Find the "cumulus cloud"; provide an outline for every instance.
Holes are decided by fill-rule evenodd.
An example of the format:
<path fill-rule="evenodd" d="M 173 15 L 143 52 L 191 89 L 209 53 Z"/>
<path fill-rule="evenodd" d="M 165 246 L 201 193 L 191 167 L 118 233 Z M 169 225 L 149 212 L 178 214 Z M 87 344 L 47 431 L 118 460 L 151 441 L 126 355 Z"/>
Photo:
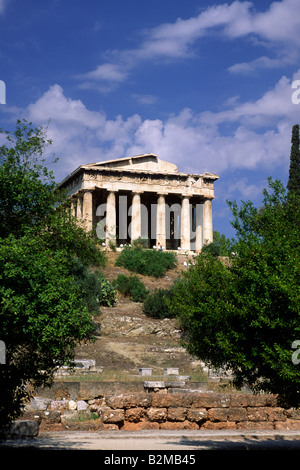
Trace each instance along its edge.
<path fill-rule="evenodd" d="M 61 179 L 81 164 L 145 153 L 156 153 L 162 159 L 171 161 L 178 165 L 180 171 L 195 173 L 210 171 L 218 173 L 246 169 L 250 170 L 279 168 L 287 165 L 289 157 L 287 150 L 290 144 L 291 127 L 298 120 L 299 108 L 291 102 L 292 91 L 291 82 L 287 77 L 282 77 L 275 86 L 256 101 L 236 104 L 236 99 L 227 102 L 227 109 L 217 113 L 207 112 L 197 113 L 190 109 L 184 109 L 178 114 L 169 116 L 165 119 L 143 119 L 137 114 L 125 118 L 120 115 L 110 120 L 102 110 L 90 111 L 83 102 L 66 97 L 61 86 L 53 85 L 38 100 L 27 107 L 25 116 L 33 122 L 44 125 L 51 119 L 47 134 L 54 142 L 53 149 L 60 158 L 60 162 L 56 168 L 57 178 Z M 223 125 L 230 126 L 230 131 L 223 132 Z"/>

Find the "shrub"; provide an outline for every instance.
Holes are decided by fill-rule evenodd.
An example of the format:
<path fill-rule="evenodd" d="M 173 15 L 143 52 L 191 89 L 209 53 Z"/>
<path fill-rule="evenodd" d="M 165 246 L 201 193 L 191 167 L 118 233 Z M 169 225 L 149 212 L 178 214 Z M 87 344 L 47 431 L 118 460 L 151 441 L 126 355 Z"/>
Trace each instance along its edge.
<path fill-rule="evenodd" d="M 231 241 L 224 236 L 226 235 L 220 233 L 214 230 L 213 235 L 213 242 L 208 244 L 205 244 L 202 249 L 202 253 L 207 253 L 214 257 L 223 256 L 229 256 L 231 251 L 230 246 Z"/>
<path fill-rule="evenodd" d="M 99 277 L 101 284 L 101 298 L 99 295 L 99 301 L 100 305 L 106 306 L 110 307 L 114 305 L 116 301 L 116 291 L 112 284 L 105 277 L 99 276 Z"/>
<path fill-rule="evenodd" d="M 117 278 L 113 281 L 113 285 L 119 292 L 128 297 L 130 297 L 132 301 L 137 302 L 143 302 L 147 296 L 148 292 L 143 282 L 135 275 L 127 276 L 123 274 L 119 274 Z"/>
<path fill-rule="evenodd" d="M 156 277 L 162 277 L 168 269 L 173 269 L 176 265 L 176 254 L 169 252 L 165 252 L 150 250 L 145 250 L 138 246 L 136 247 L 126 247 L 119 256 L 116 262 L 116 266 L 122 266 L 131 271 L 137 273 L 144 275 L 148 275 Z"/>
<path fill-rule="evenodd" d="M 157 288 L 145 298 L 144 305 L 144 313 L 148 316 L 154 318 L 161 318 L 159 319 L 174 317 L 173 313 L 168 306 L 166 299 L 170 298 L 172 294 L 172 291 L 168 289 Z"/>
<path fill-rule="evenodd" d="M 114 288 L 111 284 L 102 274 L 98 274 L 90 271 L 88 267 L 83 264 L 78 258 L 73 263 L 71 271 L 76 283 L 80 285 L 82 290 L 84 299 L 89 311 L 97 311 L 100 305 L 109 306 L 113 306 L 116 300 L 116 292 Z"/>

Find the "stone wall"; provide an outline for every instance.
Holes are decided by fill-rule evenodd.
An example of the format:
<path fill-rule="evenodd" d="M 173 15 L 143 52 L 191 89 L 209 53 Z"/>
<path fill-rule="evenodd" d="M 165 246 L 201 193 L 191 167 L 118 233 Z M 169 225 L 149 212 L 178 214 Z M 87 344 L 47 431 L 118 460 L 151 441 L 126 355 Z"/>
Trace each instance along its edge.
<path fill-rule="evenodd" d="M 202 429 L 218 430 L 229 429 L 242 429 L 283 430 L 300 429 L 300 409 L 285 409 L 278 405 L 277 397 L 273 395 L 229 394 L 222 394 L 206 392 L 178 393 L 159 393 L 132 393 L 108 395 L 101 397 L 97 394 L 94 398 L 90 396 L 85 399 L 54 399 L 43 397 L 34 397 L 26 407 L 23 419 L 34 419 L 40 423 L 40 429 L 46 429 L 137 430 L 149 429 L 182 430 L 189 429 L 193 430 Z"/>

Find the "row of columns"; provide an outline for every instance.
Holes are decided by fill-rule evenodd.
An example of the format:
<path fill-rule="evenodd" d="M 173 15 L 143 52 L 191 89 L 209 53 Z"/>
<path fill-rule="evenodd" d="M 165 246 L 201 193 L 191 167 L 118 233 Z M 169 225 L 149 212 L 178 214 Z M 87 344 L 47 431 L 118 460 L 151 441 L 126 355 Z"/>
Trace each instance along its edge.
<path fill-rule="evenodd" d="M 210 199 L 206 199 L 203 203 L 196 206 L 195 251 L 201 251 L 203 244 L 209 242 L 213 242 L 212 215 L 212 205 Z M 74 214 L 78 219 L 82 218 L 84 222 L 86 230 L 89 231 L 93 229 L 93 195 L 91 190 L 83 191 L 82 199 L 76 198 L 77 208 L 72 209 Z M 181 248 L 185 250 L 191 250 L 191 245 L 190 237 L 191 235 L 191 223 L 190 196 L 183 195 L 181 203 Z M 108 191 L 106 203 L 106 241 L 116 240 L 117 236 L 116 229 L 117 224 L 116 207 L 116 191 Z M 165 198 L 166 194 L 157 194 L 156 231 L 156 243 L 166 247 L 166 203 Z M 131 214 L 131 239 L 134 240 L 140 238 L 142 234 L 141 192 L 134 192 L 132 197 Z"/>

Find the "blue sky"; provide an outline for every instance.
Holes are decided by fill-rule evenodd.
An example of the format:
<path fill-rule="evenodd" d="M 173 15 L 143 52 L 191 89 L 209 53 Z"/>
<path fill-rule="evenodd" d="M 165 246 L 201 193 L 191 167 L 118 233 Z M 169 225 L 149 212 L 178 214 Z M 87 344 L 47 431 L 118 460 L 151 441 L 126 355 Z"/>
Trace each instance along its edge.
<path fill-rule="evenodd" d="M 280 178 L 286 185 L 288 176 L 292 126 L 300 121 L 300 104 L 292 103 L 292 83 L 300 77 L 300 0 L 267 1 L 263 0 L 246 1 L 168 0 L 109 0 L 0 0 L 0 79 L 6 84 L 6 103 L 0 105 L 0 128 L 12 130 L 17 119 L 25 118 L 37 125 L 48 126 L 48 137 L 54 141 L 51 149 L 59 158 L 59 162 L 52 166 L 50 154 L 46 156 L 58 182 L 81 164 L 145 153 L 156 153 L 160 158 L 175 163 L 180 171 L 190 173 L 215 172 L 221 177 L 216 183 L 213 210 L 214 229 L 229 236 L 233 235 L 230 223 L 232 217 L 225 200 L 250 200 L 259 206 L 262 190 L 267 184 L 267 177 Z"/>

